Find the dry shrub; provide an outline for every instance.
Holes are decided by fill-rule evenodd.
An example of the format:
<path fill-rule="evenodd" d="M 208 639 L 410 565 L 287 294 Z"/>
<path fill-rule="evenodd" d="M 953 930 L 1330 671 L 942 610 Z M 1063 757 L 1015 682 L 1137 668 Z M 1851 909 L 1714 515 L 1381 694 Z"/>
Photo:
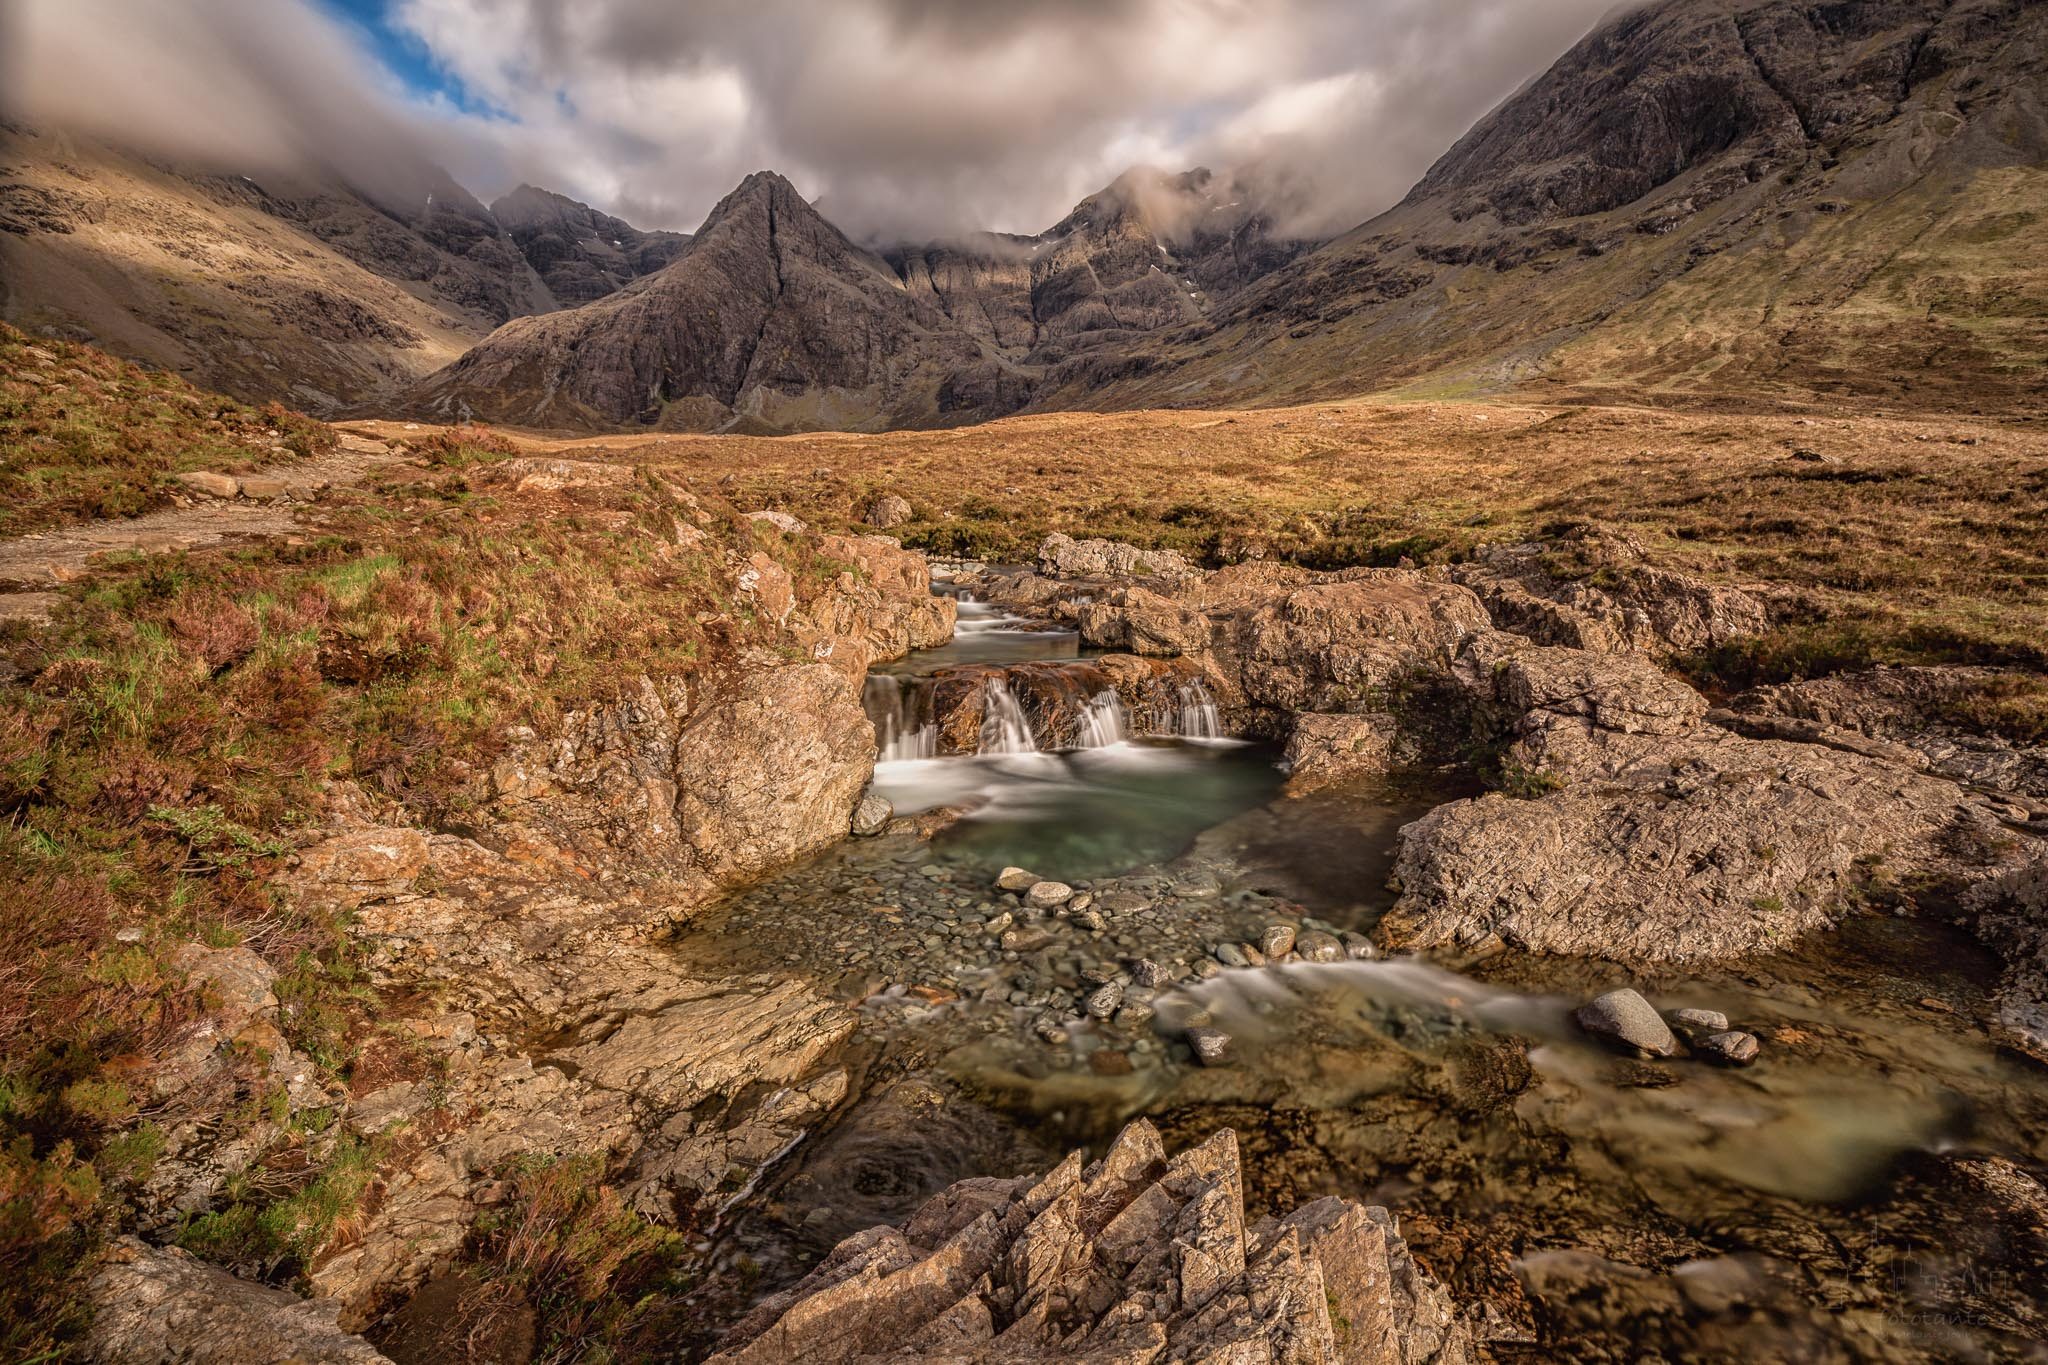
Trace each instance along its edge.
<path fill-rule="evenodd" d="M 55 1037 L 90 1009 L 93 987 L 79 972 L 84 956 L 106 942 L 116 905 L 103 877 L 70 874 L 39 867 L 17 838 L 0 839 L 0 880 L 11 887 L 6 913 L 0 915 L 0 1057 L 11 1057 L 21 1043 L 28 1042 L 31 1023 L 37 1036 Z"/>
<path fill-rule="evenodd" d="M 626 1208 L 613 1187 L 599 1183 L 605 1169 L 601 1157 L 526 1162 L 512 1171 L 516 1194 L 511 1211 L 480 1230 L 478 1285 L 464 1303 L 472 1341 L 489 1339 L 496 1320 L 529 1306 L 539 1317 L 538 1363 L 583 1360 L 629 1333 L 642 1311 L 644 1295 L 665 1278 L 679 1251 L 682 1239 L 644 1220 Z"/>
<path fill-rule="evenodd" d="M 516 453 L 518 447 L 510 440 L 478 422 L 443 429 L 409 443 L 411 449 L 433 465 L 459 468 L 491 458 L 502 458 Z"/>
<path fill-rule="evenodd" d="M 203 662 L 215 674 L 245 659 L 256 648 L 262 633 L 253 615 L 225 594 L 213 591 L 188 594 L 169 615 L 168 624 L 187 654 Z"/>

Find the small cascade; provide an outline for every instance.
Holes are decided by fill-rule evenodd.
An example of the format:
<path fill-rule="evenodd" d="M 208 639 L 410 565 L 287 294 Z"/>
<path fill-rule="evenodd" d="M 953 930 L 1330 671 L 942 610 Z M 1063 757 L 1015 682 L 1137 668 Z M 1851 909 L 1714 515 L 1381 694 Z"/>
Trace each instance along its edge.
<path fill-rule="evenodd" d="M 894 762 L 936 758 L 939 753 L 939 733 L 932 711 L 931 689 L 918 681 L 885 674 L 869 674 L 863 686 L 863 708 L 876 729 L 879 762 Z"/>
<path fill-rule="evenodd" d="M 990 676 L 983 685 L 983 702 L 978 751 L 985 755 L 1033 754 L 1039 751 L 1028 716 L 1001 676 Z"/>
<path fill-rule="evenodd" d="M 1123 702 L 1113 690 L 1105 689 L 1089 700 L 1078 717 L 1074 747 L 1080 749 L 1098 749 L 1125 742 L 1129 737 L 1129 714 Z"/>
<path fill-rule="evenodd" d="M 1179 688 L 1179 702 L 1172 733 L 1183 738 L 1197 740 L 1218 740 L 1224 737 L 1218 709 L 1212 695 L 1199 679 L 1190 681 Z"/>

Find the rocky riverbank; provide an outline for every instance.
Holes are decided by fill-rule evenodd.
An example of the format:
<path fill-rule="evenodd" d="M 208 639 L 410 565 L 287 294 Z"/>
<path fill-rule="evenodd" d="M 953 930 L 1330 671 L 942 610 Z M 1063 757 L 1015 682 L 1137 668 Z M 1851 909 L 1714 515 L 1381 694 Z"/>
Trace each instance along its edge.
<path fill-rule="evenodd" d="M 949 663 L 874 686 L 869 669 L 949 640 L 955 612 L 921 558 L 879 538 L 821 536 L 778 520 L 799 555 L 847 567 L 807 582 L 775 554 L 728 555 L 724 567 L 758 634 L 713 670 L 636 680 L 621 699 L 508 735 L 460 823 L 430 824 L 365 788 L 338 783 L 283 882 L 292 898 L 346 919 L 406 1060 L 385 1083 L 340 1094 L 294 1063 L 272 970 L 247 949 L 190 948 L 183 965 L 217 1006 L 159 1087 L 167 1097 L 249 1085 L 252 1055 L 289 1101 L 270 1129 L 172 1122 L 138 1229 L 161 1235 L 255 1169 L 302 1113 L 324 1114 L 377 1152 L 370 1197 L 305 1269 L 333 1329 L 253 1296 L 233 1311 L 308 1358 L 363 1359 L 320 1333 L 365 1330 L 449 1268 L 508 1194 L 508 1162 L 597 1152 L 627 1208 L 706 1247 L 823 1134 L 854 1134 L 877 1082 L 949 1053 L 949 1082 L 981 1098 L 1044 1092 L 1097 1115 L 1174 1101 L 1171 1131 L 1200 1145 L 1169 1163 L 1149 1126 L 1129 1128 L 1093 1167 L 1077 1156 L 1043 1179 L 983 1179 L 940 1195 L 896 1230 L 856 1234 L 729 1331 L 730 1359 L 882 1359 L 927 1349 L 1051 1360 L 1077 1352 L 1265 1352 L 1260 1358 L 1463 1359 L 1480 1337 L 1538 1326 L 1517 1293 L 1507 1322 L 1486 1317 L 1500 1284 L 1467 1273 L 1446 1294 L 1414 1266 L 1384 1211 L 1330 1201 L 1247 1227 L 1235 1142 L 1188 1129 L 1243 1102 L 1292 1107 L 1333 1073 L 1274 1063 L 1271 1028 L 1356 980 L 1315 974 L 1402 953 L 1504 973 L 1557 956 L 1643 974 L 1753 962 L 1871 913 L 1959 917 L 2006 961 L 1994 1035 L 2040 1050 L 2048 754 L 1942 721 L 1983 671 L 1883 671 L 1711 700 L 1669 669 L 1673 658 L 1766 628 L 1780 604 L 1770 589 L 1715 588 L 1640 565 L 1621 539 L 1576 546 L 1605 570 L 1595 581 L 1557 579 L 1536 547 L 1508 547 L 1456 568 L 1312 572 L 1255 562 L 1204 574 L 1177 558 L 1055 536 L 1031 571 L 958 566 L 953 585 L 1037 628 L 1070 628 L 1086 658 Z M 1502 1114 L 1532 1082 L 1527 1052 L 1477 1036 L 1456 977 L 1416 984 L 1394 963 L 1397 1002 L 1356 1012 L 1415 1052 L 1393 1070 L 1435 1075 L 1449 1049 L 1458 1102 Z M 1734 1067 L 1802 1048 L 1810 1033 L 1588 988 L 1577 1029 L 1650 1059 L 1683 1052 Z M 138 1242 L 105 1295 L 136 1279 L 242 1294 Z M 1300 1163 L 1359 1180 L 1344 1139 L 1299 1133 Z M 539 472 L 547 493 L 604 483 L 559 460 Z M 1295 1051 L 1322 1059 L 1324 1022 Z"/>

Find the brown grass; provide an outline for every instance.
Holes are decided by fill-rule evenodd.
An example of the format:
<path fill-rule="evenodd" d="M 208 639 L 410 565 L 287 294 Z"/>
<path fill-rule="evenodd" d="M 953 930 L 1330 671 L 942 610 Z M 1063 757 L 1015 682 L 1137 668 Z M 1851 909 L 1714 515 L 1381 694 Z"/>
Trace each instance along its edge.
<path fill-rule="evenodd" d="M 235 473 L 292 462 L 333 448 L 333 430 L 274 402 L 259 408 L 198 390 L 173 375 L 149 370 L 82 345 L 33 337 L 0 323 L 0 536 L 21 534 L 96 518 L 136 516 L 169 504 L 178 473 L 203 469 Z"/>
<path fill-rule="evenodd" d="M 1725 583 L 1769 582 L 1795 589 L 1808 606 L 1804 624 L 1854 629 L 1840 662 L 1956 658 L 2042 659 L 2041 621 L 2048 618 L 2048 433 L 2027 422 L 1681 413 L 1638 408 L 1364 401 L 1261 411 L 1033 415 L 961 430 L 860 436 L 606 438 L 532 441 L 536 449 L 628 455 L 748 506 L 783 507 L 825 527 L 851 526 L 874 495 L 898 492 L 912 503 L 914 519 L 894 533 L 935 553 L 1024 560 L 1052 529 L 1175 548 L 1212 563 L 1262 555 L 1317 566 L 1455 561 L 1481 544 L 1543 538 L 1571 523 L 1620 526 L 1645 544 L 1654 562 Z"/>

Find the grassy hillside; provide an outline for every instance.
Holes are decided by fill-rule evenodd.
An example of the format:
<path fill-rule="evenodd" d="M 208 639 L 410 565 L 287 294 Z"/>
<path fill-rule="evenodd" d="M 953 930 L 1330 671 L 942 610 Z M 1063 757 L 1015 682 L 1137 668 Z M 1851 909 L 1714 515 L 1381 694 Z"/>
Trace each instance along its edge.
<path fill-rule="evenodd" d="M 276 403 L 258 408 L 198 390 L 177 377 L 120 360 L 87 346 L 29 336 L 0 322 L 0 537 L 44 530 L 87 519 L 135 516 L 169 504 L 180 471 L 211 470 L 237 473 L 305 458 L 331 449 L 336 441 L 332 430 Z"/>

